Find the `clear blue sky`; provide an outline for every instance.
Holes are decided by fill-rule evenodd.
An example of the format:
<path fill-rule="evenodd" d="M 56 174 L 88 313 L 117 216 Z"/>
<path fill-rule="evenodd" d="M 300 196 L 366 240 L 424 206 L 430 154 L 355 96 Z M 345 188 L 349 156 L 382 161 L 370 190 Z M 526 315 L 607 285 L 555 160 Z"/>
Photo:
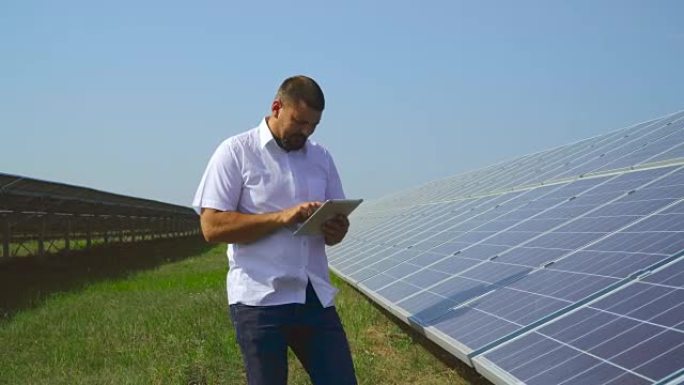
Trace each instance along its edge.
<path fill-rule="evenodd" d="M 81 185 L 114 192 L 188 205 L 210 154 L 223 139 L 255 126 L 267 112 L 276 88 L 287 75 L 308 74 L 318 80 L 327 95 L 327 109 L 313 139 L 327 146 L 334 155 L 349 197 L 375 198 L 432 180 L 595 135 L 684 109 L 684 1 L 335 1 L 264 2 L 202 1 L 52 1 L 2 0 L 0 4 L 0 171 Z"/>

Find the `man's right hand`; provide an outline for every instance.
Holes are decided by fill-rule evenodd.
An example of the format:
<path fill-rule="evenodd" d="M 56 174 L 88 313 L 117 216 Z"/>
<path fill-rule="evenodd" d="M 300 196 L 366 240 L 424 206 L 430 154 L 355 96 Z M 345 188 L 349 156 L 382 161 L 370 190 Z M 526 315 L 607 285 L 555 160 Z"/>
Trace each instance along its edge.
<path fill-rule="evenodd" d="M 303 222 L 311 216 L 322 204 L 321 202 L 305 202 L 284 210 L 280 211 L 281 220 L 284 225 L 288 226 Z"/>
<path fill-rule="evenodd" d="M 203 235 L 208 242 L 242 243 L 247 244 L 258 240 L 283 227 L 294 225 L 304 221 L 314 213 L 322 204 L 321 202 L 307 202 L 284 210 L 270 213 L 258 214 L 245 214 L 233 211 L 221 211 L 213 209 L 203 208 L 200 217 Z"/>

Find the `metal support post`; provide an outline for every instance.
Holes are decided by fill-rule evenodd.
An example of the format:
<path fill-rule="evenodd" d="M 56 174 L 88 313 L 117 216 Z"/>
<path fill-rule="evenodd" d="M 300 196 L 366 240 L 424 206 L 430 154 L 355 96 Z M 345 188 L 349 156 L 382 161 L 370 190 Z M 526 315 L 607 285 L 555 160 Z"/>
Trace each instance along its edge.
<path fill-rule="evenodd" d="M 10 250 L 11 230 L 9 216 L 4 214 L 3 219 L 3 257 L 10 257 Z"/>
<path fill-rule="evenodd" d="M 85 216 L 87 217 L 82 217 L 85 219 L 86 223 L 86 248 L 89 248 L 88 249 L 92 247 L 92 226 L 93 218 L 95 217 L 89 216 Z"/>
<path fill-rule="evenodd" d="M 46 220 L 47 222 L 46 216 L 48 215 L 42 215 L 40 218 L 39 232 L 38 237 L 38 255 L 42 257 L 45 253 L 45 246 L 44 241 L 45 243 Z"/>
<path fill-rule="evenodd" d="M 66 218 L 66 222 L 65 241 L 65 250 L 68 251 L 70 250 L 71 246 L 70 242 L 72 226 L 72 222 L 71 217 Z"/>

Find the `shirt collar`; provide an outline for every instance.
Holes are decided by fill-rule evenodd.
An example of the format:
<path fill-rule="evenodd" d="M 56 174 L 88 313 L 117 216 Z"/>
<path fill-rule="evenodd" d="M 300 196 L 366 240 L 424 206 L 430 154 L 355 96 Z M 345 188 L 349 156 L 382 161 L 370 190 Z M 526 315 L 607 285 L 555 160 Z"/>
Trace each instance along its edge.
<path fill-rule="evenodd" d="M 267 122 L 266 118 L 263 118 L 258 128 L 259 134 L 260 145 L 262 149 L 266 147 L 266 145 L 270 142 L 275 142 L 275 141 L 271 132 L 267 124 Z"/>

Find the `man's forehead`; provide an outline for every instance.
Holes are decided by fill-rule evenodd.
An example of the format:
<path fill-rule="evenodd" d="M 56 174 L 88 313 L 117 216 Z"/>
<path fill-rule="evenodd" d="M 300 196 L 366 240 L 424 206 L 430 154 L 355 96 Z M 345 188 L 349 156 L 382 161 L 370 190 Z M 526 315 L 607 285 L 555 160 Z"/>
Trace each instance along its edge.
<path fill-rule="evenodd" d="M 284 106 L 288 107 L 292 107 L 298 110 L 304 109 L 309 110 L 317 111 L 309 106 L 304 100 L 300 99 L 297 100 L 285 98 L 281 98 L 280 101 L 283 105 Z"/>
<path fill-rule="evenodd" d="M 299 101 L 298 105 L 292 105 L 292 114 L 295 119 L 304 121 L 305 120 L 310 123 L 314 123 L 318 124 L 320 120 L 322 115 L 322 111 L 318 111 L 310 107 L 303 101 Z"/>

